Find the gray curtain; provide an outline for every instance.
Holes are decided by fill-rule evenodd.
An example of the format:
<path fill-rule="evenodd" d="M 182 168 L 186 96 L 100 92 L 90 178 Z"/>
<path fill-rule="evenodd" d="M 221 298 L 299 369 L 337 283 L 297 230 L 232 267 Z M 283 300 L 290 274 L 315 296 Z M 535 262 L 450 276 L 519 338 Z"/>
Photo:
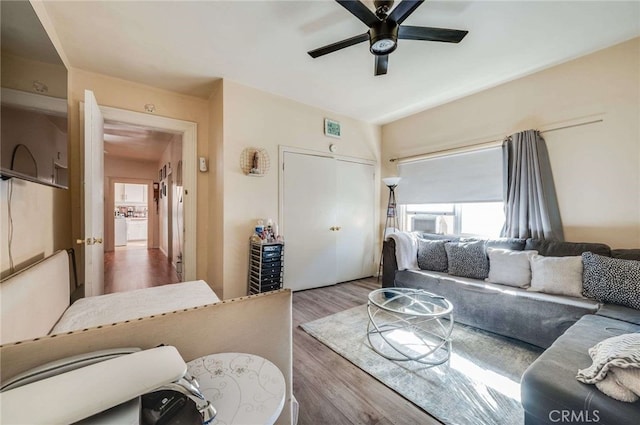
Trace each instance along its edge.
<path fill-rule="evenodd" d="M 537 130 L 528 130 L 514 134 L 506 139 L 503 143 L 505 221 L 501 234 L 504 237 L 564 240 L 562 225 L 551 169 L 548 152 L 543 138 Z"/>

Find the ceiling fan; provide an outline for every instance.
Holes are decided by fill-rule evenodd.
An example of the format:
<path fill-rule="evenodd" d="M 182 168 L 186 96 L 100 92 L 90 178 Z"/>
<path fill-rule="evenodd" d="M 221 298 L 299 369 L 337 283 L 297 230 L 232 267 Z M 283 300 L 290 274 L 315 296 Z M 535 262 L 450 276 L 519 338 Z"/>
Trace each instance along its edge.
<path fill-rule="evenodd" d="M 394 0 L 375 0 L 374 4 L 376 8 L 375 14 L 360 1 L 348 0 L 335 0 L 370 28 L 367 32 L 308 52 L 313 59 L 368 40 L 370 44 L 370 52 L 375 55 L 375 75 L 382 75 L 387 73 L 388 63 L 388 55 L 396 49 L 398 39 L 404 39 L 459 43 L 466 35 L 468 31 L 427 27 L 421 27 L 401 25 L 404 20 L 419 6 L 425 1 L 423 0 L 402 0 L 389 15 L 388 12 L 394 4 Z"/>

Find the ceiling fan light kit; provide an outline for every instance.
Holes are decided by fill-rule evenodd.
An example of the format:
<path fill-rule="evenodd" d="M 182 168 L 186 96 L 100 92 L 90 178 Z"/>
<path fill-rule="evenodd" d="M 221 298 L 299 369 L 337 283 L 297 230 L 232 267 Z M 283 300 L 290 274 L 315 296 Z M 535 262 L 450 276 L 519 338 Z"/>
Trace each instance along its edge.
<path fill-rule="evenodd" d="M 387 20 L 381 21 L 372 26 L 369 31 L 370 47 L 370 51 L 375 55 L 385 55 L 391 53 L 397 48 L 398 30 L 398 25 L 394 22 L 390 22 Z"/>
<path fill-rule="evenodd" d="M 388 65 L 388 55 L 397 49 L 398 39 L 405 39 L 429 41 L 459 43 L 469 31 L 426 27 L 402 26 L 402 22 L 422 4 L 425 0 L 403 0 L 388 14 L 395 1 L 390 0 L 375 0 L 374 4 L 376 8 L 375 14 L 361 2 L 356 0 L 335 0 L 369 28 L 368 32 L 339 41 L 308 52 L 313 59 L 359 43 L 369 40 L 371 53 L 375 56 L 374 75 L 383 75 L 387 73 Z"/>

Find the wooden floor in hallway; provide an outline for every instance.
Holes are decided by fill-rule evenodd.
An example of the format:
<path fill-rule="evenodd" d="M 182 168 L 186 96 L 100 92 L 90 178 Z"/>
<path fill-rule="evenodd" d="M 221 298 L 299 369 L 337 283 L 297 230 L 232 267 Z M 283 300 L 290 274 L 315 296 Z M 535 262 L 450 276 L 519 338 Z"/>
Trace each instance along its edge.
<path fill-rule="evenodd" d="M 143 246 L 138 247 L 118 248 L 113 251 L 104 253 L 104 277 L 105 293 L 122 292 L 180 282 L 178 275 L 166 255 L 159 249 L 148 249 Z"/>

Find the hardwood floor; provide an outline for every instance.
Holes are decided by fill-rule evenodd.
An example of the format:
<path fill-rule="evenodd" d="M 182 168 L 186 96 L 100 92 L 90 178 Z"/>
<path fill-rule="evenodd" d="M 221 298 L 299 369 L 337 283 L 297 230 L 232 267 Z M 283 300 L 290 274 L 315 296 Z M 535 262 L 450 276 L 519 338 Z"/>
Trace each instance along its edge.
<path fill-rule="evenodd" d="M 104 254 L 104 275 L 105 293 L 120 292 L 180 282 L 179 278 L 167 257 L 158 249 L 148 249 L 144 247 L 130 249 L 118 249 Z"/>
<path fill-rule="evenodd" d="M 372 290 L 380 287 L 381 283 L 372 277 L 322 288 L 301 291 L 293 293 L 293 392 L 299 403 L 299 425 L 318 425 L 322 424 L 341 425 L 358 424 L 377 425 L 402 424 L 428 425 L 441 423 L 435 419 L 306 333 L 299 325 L 366 303 L 368 293 Z"/>

